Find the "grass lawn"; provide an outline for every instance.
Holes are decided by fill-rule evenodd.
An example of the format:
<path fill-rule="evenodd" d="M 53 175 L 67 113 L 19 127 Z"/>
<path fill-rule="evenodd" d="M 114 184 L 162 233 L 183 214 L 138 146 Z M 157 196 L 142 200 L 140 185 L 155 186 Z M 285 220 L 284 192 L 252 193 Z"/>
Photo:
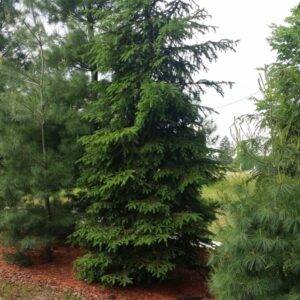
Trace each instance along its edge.
<path fill-rule="evenodd" d="M 218 202 L 222 205 L 226 205 L 226 203 L 231 203 L 239 199 L 239 193 L 242 185 L 247 185 L 250 190 L 254 187 L 255 181 L 249 181 L 250 177 L 251 179 L 251 174 L 244 172 L 229 172 L 224 179 L 213 184 L 209 186 L 205 186 L 203 190 L 203 197 L 209 200 Z M 219 227 L 222 227 L 228 224 L 229 219 L 220 208 L 217 221 L 213 223 L 210 229 L 212 233 L 216 233 Z"/>

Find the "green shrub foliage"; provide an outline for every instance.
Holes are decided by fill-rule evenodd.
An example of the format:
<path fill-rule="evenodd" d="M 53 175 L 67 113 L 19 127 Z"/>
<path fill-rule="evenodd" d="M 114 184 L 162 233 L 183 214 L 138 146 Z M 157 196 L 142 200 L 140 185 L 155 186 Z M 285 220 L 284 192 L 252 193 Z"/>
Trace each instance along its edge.
<path fill-rule="evenodd" d="M 100 282 L 107 285 L 119 285 L 124 286 L 139 282 L 166 278 L 176 267 L 193 265 L 197 266 L 200 262 L 196 250 L 200 242 L 210 243 L 208 226 L 215 217 L 215 204 L 207 203 L 201 196 L 200 187 L 218 175 L 218 166 L 212 158 L 211 151 L 206 144 L 206 130 L 204 124 L 204 115 L 200 113 L 200 96 L 206 87 L 212 87 L 222 94 L 222 83 L 205 80 L 195 80 L 194 73 L 207 71 L 206 63 L 216 60 L 218 51 L 233 50 L 234 42 L 228 40 L 199 42 L 204 34 L 212 28 L 204 23 L 208 13 L 190 1 L 119 0 L 115 3 L 111 12 L 100 24 L 101 33 L 91 53 L 101 73 L 106 74 L 105 91 L 86 116 L 96 127 L 95 133 L 81 139 L 86 151 L 82 159 L 83 168 L 82 181 L 89 191 L 89 197 L 92 204 L 88 207 L 85 219 L 78 223 L 77 231 L 71 236 L 74 242 L 89 250 L 88 254 L 78 260 L 76 266 L 80 277 L 90 282 Z"/>

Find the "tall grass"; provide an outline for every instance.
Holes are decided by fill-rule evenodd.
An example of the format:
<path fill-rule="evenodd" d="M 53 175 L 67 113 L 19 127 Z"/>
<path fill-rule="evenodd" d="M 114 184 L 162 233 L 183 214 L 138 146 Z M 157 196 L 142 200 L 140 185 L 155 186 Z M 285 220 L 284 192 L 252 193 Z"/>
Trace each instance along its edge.
<path fill-rule="evenodd" d="M 224 207 L 228 204 L 240 200 L 239 196 L 243 188 L 247 186 L 248 189 L 253 190 L 255 185 L 255 180 L 250 180 L 253 176 L 253 174 L 249 172 L 228 172 L 225 177 L 225 178 L 211 185 L 204 187 L 203 192 L 203 197 L 209 200 L 213 201 L 217 201 L 220 205 L 217 216 L 217 220 L 212 225 L 210 229 L 213 234 L 217 232 L 219 227 L 223 227 L 230 222 L 230 216 L 226 215 Z"/>

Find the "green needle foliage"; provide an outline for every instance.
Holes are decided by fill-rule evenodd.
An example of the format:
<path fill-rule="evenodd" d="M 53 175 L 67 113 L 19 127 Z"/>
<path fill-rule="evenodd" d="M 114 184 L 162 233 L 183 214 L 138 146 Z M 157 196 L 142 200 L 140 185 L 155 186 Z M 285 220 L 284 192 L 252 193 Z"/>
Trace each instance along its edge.
<path fill-rule="evenodd" d="M 55 47 L 56 58 L 60 59 L 70 67 L 79 70 L 90 73 L 93 82 L 97 82 L 98 78 L 97 64 L 91 61 L 90 58 L 89 52 L 94 42 L 95 34 L 95 26 L 98 20 L 102 18 L 102 13 L 107 9 L 108 9 L 112 0 L 78 0 L 68 1 L 62 0 L 44 1 L 40 0 L 39 5 L 46 14 L 50 23 L 55 23 L 60 22 L 67 31 L 66 35 L 61 35 L 60 43 L 56 44 Z"/>
<path fill-rule="evenodd" d="M 78 138 L 90 132 L 90 126 L 81 119 L 82 112 L 90 98 L 90 80 L 85 71 L 75 69 L 73 63 L 66 64 L 62 57 L 56 51 L 61 39 L 58 34 L 52 33 L 46 24 L 46 15 L 39 7 L 40 2 L 36 0 L 24 0 L 14 7 L 14 22 L 5 22 L 8 31 L 2 31 L 3 35 L 9 42 L 2 46 L 5 51 L 0 60 L 0 113 L 0 207 L 5 209 L 1 214 L 1 238 L 4 243 L 15 246 L 18 253 L 26 254 L 26 247 L 21 246 L 24 240 L 38 239 L 39 243 L 29 245 L 44 245 L 50 259 L 51 253 L 51 246 L 55 239 L 60 237 L 67 227 L 72 228 L 70 219 L 74 224 L 74 218 L 71 211 L 56 205 L 59 201 L 62 190 L 72 191 L 76 186 L 76 181 L 79 175 L 79 169 L 76 162 L 82 154 L 82 146 L 77 143 Z M 13 222 L 18 229 L 17 234 Z M 62 222 L 65 218 L 67 225 Z"/>
<path fill-rule="evenodd" d="M 18 17 L 13 28 L 13 39 L 10 48 L 11 55 L 4 56 L 0 61 L 0 75 L 6 86 L 0 96 L 0 130 L 1 134 L 0 147 L 0 154 L 2 165 L 0 183 L 0 192 L 9 207 L 13 199 L 17 201 L 28 194 L 41 199 L 46 199 L 53 196 L 64 188 L 74 187 L 74 181 L 78 175 L 78 169 L 75 163 L 81 153 L 81 148 L 77 143 L 77 139 L 88 132 L 88 127 L 85 122 L 81 122 L 81 111 L 85 106 L 85 97 L 88 93 L 88 76 L 80 72 L 72 72 L 64 66 L 60 67 L 51 63 L 54 55 L 51 46 L 56 43 L 56 36 L 48 34 L 43 23 L 41 22 L 42 16 L 33 0 L 22 3 L 23 9 L 18 11 Z"/>
<path fill-rule="evenodd" d="M 17 265 L 26 266 L 31 264 L 31 260 L 26 255 L 29 250 L 44 247 L 51 247 L 56 242 L 65 239 L 69 233 L 74 230 L 75 217 L 68 211 L 68 207 L 63 205 L 57 204 L 52 208 L 52 212 L 53 216 L 49 222 L 45 222 L 45 212 L 43 206 L 35 204 L 33 204 L 11 209 L 6 208 L 0 212 L 0 236 L 2 243 L 6 246 L 14 247 L 16 251 L 15 253 L 4 253 L 4 258 L 8 261 Z"/>
<path fill-rule="evenodd" d="M 265 142 L 256 141 L 257 157 L 255 165 L 257 169 L 255 190 L 250 190 L 247 186 L 241 187 L 237 201 L 227 205 L 225 210 L 228 215 L 229 222 L 227 226 L 221 228 L 217 238 L 223 244 L 216 250 L 211 262 L 214 269 L 211 282 L 212 292 L 216 294 L 218 300 L 265 300 L 282 299 L 293 300 L 300 299 L 300 257 L 299 253 L 300 241 L 300 179 L 299 172 L 300 168 L 299 107 L 299 25 L 300 11 L 298 7 L 293 10 L 292 16 L 287 19 L 288 26 L 275 27 L 271 43 L 273 49 L 277 50 L 278 56 L 277 62 L 266 69 L 266 79 L 260 83 L 264 96 L 262 100 L 257 100 L 257 107 L 261 121 L 261 127 L 268 130 L 271 137 Z M 253 159 L 256 153 L 252 152 Z"/>
<path fill-rule="evenodd" d="M 262 125 L 270 129 L 273 140 L 267 145 L 273 149 L 273 155 L 277 162 L 277 166 L 283 173 L 287 173 L 293 176 L 299 176 L 300 156 L 300 104 L 299 100 L 300 94 L 300 71 L 299 67 L 300 61 L 299 51 L 300 45 L 300 29 L 299 25 L 300 15 L 300 7 L 299 5 L 292 10 L 292 14 L 286 20 L 286 24 L 281 26 L 273 26 L 273 33 L 270 39 L 270 44 L 272 48 L 277 54 L 276 62 L 265 68 L 265 78 L 260 80 L 261 89 L 263 90 L 264 98 L 256 101 L 257 108 L 262 118 Z"/>
<path fill-rule="evenodd" d="M 300 256 L 299 252 L 300 240 L 300 208 L 299 203 L 300 189 L 299 178 L 290 178 L 283 175 L 279 175 L 272 178 L 266 176 L 256 183 L 256 188 L 251 190 L 247 185 L 240 188 L 238 200 L 226 206 L 229 222 L 219 232 L 217 238 L 222 244 L 215 252 L 212 261 L 214 269 L 211 287 L 219 300 L 257 300 L 286 299 L 291 300 L 300 298 Z"/>
<path fill-rule="evenodd" d="M 85 218 L 78 223 L 77 231 L 71 236 L 74 242 L 90 252 L 76 262 L 80 277 L 90 282 L 100 282 L 107 285 L 129 285 L 134 283 L 165 279 L 176 267 L 198 266 L 202 260 L 196 255 L 200 242 L 210 243 L 210 233 L 207 227 L 215 217 L 215 204 L 207 203 L 201 196 L 201 186 L 213 180 L 219 173 L 218 165 L 212 158 L 212 151 L 207 147 L 205 121 L 200 107 L 201 93 L 210 86 L 223 94 L 222 83 L 204 79 L 196 80 L 194 74 L 208 70 L 206 64 L 217 59 L 217 52 L 232 50 L 235 43 L 229 40 L 200 42 L 205 34 L 214 28 L 205 24 L 208 14 L 192 1 L 180 0 L 169 1 L 157 0 L 119 0 L 114 4 L 111 13 L 99 23 L 100 34 L 91 54 L 107 80 L 102 82 L 105 88 L 100 99 L 94 103 L 86 117 L 97 128 L 94 133 L 81 139 L 86 151 L 81 161 L 83 165 L 82 183 L 90 191 L 88 196 L 93 204 L 87 210 Z"/>

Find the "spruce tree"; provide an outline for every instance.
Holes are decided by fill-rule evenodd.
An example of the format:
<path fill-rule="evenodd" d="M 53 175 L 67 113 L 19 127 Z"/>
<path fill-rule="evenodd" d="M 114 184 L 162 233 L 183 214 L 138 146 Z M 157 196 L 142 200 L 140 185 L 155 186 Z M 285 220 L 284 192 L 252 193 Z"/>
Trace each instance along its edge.
<path fill-rule="evenodd" d="M 201 186 L 218 176 L 218 167 L 206 142 L 205 118 L 200 105 L 204 89 L 211 87 L 222 93 L 222 82 L 195 79 L 198 72 L 202 74 L 207 71 L 207 63 L 217 60 L 217 52 L 233 50 L 235 42 L 228 40 L 202 42 L 204 35 L 215 27 L 207 25 L 205 20 L 209 17 L 205 10 L 198 7 L 193 1 L 181 0 L 166 1 L 158 0 L 117 0 L 109 15 L 100 22 L 98 41 L 91 51 L 94 61 L 107 79 L 103 83 L 105 89 L 99 100 L 94 103 L 86 117 L 96 128 L 94 133 L 81 139 L 86 152 L 81 160 L 83 166 L 82 183 L 87 187 L 92 204 L 87 210 L 85 218 L 78 223 L 77 230 L 72 237 L 74 241 L 90 252 L 76 262 L 80 277 L 92 282 L 100 282 L 107 285 L 119 285 L 123 286 L 155 279 L 164 279 L 178 267 L 198 266 L 201 260 L 196 253 L 200 243 L 210 243 L 210 233 L 207 227 L 215 217 L 215 204 L 208 203 L 201 197 Z"/>
<path fill-rule="evenodd" d="M 219 149 L 219 153 L 218 157 L 221 162 L 226 165 L 231 164 L 233 160 L 233 158 L 232 156 L 234 151 L 230 141 L 228 137 L 226 135 L 220 142 Z"/>

